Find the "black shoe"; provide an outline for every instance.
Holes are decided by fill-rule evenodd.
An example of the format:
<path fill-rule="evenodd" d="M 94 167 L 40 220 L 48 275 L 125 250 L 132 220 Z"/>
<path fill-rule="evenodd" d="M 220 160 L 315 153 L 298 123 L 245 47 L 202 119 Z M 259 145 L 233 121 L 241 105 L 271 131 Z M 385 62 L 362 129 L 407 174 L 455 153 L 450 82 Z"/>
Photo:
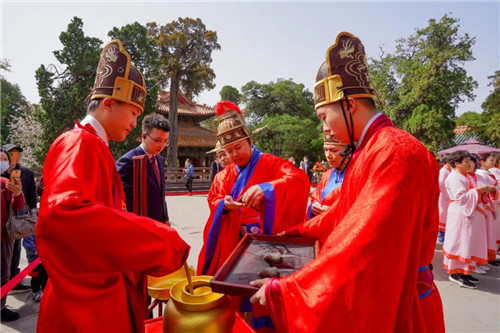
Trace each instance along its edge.
<path fill-rule="evenodd" d="M 28 291 L 32 288 L 21 283 L 17 284 L 8 294 L 14 294 L 23 293 Z"/>
<path fill-rule="evenodd" d="M 495 260 L 496 261 L 488 261 L 488 265 L 489 264 L 493 266 L 500 266 L 500 263 L 499 262 Z"/>
<path fill-rule="evenodd" d="M 468 275 L 462 274 L 463 277 L 471 282 L 475 284 L 477 284 L 481 281 L 480 280 L 470 275 Z"/>
<path fill-rule="evenodd" d="M 473 283 L 471 282 L 467 279 L 462 276 L 462 274 L 452 274 L 449 276 L 449 280 L 458 284 L 463 287 L 471 289 L 477 289 L 477 286 Z"/>
<path fill-rule="evenodd" d="M 6 308 L 5 307 L 2 311 L 1 309 L 1 321 L 4 322 L 11 322 L 19 319 L 20 315 L 19 313 L 12 311 Z"/>

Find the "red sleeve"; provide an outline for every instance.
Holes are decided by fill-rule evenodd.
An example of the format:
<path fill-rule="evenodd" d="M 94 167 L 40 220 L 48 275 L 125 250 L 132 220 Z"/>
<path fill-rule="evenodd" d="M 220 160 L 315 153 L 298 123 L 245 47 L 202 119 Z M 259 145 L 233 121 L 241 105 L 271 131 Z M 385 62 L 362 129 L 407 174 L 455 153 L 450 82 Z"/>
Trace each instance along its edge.
<path fill-rule="evenodd" d="M 25 203 L 25 200 L 24 195 L 21 191 L 21 194 L 17 197 L 16 197 L 11 194 L 12 198 L 12 205 L 13 209 L 17 211 L 22 209 L 24 207 Z"/>
<path fill-rule="evenodd" d="M 322 176 L 320 181 L 314 191 L 311 193 L 310 198 L 311 199 L 310 201 L 311 203 L 315 201 L 317 202 L 321 202 L 321 191 L 323 190 L 327 183 L 331 172 L 331 168 L 329 171 L 325 172 Z"/>
<path fill-rule="evenodd" d="M 215 175 L 214 179 L 211 186 L 207 199 L 210 209 L 215 209 L 221 200 L 225 199 L 225 196 L 230 194 L 233 182 L 230 181 L 236 177 L 234 164 L 230 164 L 224 169 Z"/>
<path fill-rule="evenodd" d="M 42 199 L 37 230 L 37 246 L 42 260 L 49 265 L 53 265 L 52 269 L 70 270 L 76 273 L 97 273 L 121 271 L 135 271 L 157 276 L 167 274 L 181 267 L 188 255 L 190 247 L 180 238 L 176 230 L 154 220 L 114 208 L 118 197 L 124 207 L 123 188 L 109 149 L 94 135 L 81 131 L 72 131 L 56 140 L 49 151 L 44 167 L 44 180 L 46 187 Z"/>
<path fill-rule="evenodd" d="M 307 207 L 307 203 L 310 189 L 310 185 L 308 177 L 302 170 L 295 168 L 292 164 L 285 160 L 269 154 L 263 154 L 262 158 L 266 158 L 269 162 L 270 172 L 273 172 L 275 180 L 269 182 L 274 189 L 275 199 L 276 204 L 275 209 L 275 220 L 273 228 L 273 234 L 279 233 L 304 221 L 304 213 Z"/>
<path fill-rule="evenodd" d="M 197 274 L 213 275 L 222 264 L 237 244 L 238 240 L 239 228 L 237 217 L 237 212 L 231 211 L 224 213 L 221 228 L 219 232 L 219 239 L 225 240 L 217 244 L 211 259 L 211 264 L 206 272 L 202 272 L 205 265 L 205 256 L 207 239 L 211 228 L 217 207 L 226 195 L 230 195 L 233 184 L 236 177 L 236 172 L 234 164 L 230 164 L 222 171 L 216 174 L 207 198 L 208 203 L 210 210 L 210 215 L 206 222 L 203 234 L 203 245 L 198 258 L 197 270 Z"/>
<path fill-rule="evenodd" d="M 341 192 L 341 187 L 339 187 L 329 194 L 335 193 L 330 203 L 330 208 L 326 211 L 321 214 L 316 216 L 305 222 L 298 225 L 297 228 L 301 235 L 312 238 L 318 239 L 320 242 L 320 247 L 325 243 L 326 239 L 332 231 L 336 223 L 337 207 Z"/>

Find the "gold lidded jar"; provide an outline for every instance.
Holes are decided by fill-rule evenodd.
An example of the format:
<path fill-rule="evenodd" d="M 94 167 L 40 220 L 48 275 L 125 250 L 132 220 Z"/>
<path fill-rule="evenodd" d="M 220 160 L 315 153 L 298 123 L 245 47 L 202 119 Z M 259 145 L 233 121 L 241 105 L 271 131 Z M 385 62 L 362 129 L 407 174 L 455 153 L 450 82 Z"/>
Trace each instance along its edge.
<path fill-rule="evenodd" d="M 213 292 L 210 287 L 211 276 L 192 276 L 193 294 L 189 293 L 188 280 L 184 279 L 172 286 L 170 293 L 171 298 L 164 311 L 163 328 L 163 333 L 183 333 L 187 332 L 194 333 L 229 333 L 233 330 L 235 319 L 235 314 L 234 310 L 231 306 L 231 301 L 229 296 Z"/>

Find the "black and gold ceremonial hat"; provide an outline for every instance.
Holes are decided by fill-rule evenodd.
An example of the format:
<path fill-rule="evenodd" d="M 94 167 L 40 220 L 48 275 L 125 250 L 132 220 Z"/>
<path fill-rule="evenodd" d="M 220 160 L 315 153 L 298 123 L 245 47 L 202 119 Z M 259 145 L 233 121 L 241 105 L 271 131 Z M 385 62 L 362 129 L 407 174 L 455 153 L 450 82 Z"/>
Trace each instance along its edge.
<path fill-rule="evenodd" d="M 146 94 L 145 82 L 144 78 L 138 69 L 131 64 L 131 59 L 130 55 L 123 47 L 122 43 L 118 40 L 112 40 L 105 45 L 101 53 L 95 82 L 90 95 L 90 100 L 107 97 L 136 106 L 143 111 Z"/>
<path fill-rule="evenodd" d="M 336 38 L 335 43 L 327 49 L 326 60 L 320 67 L 317 73 L 316 82 L 314 89 L 315 108 L 341 100 L 345 94 L 353 98 L 371 98 L 377 103 L 378 97 L 369 80 L 367 64 L 364 47 L 359 38 L 347 32 L 341 32 Z"/>
<path fill-rule="evenodd" d="M 244 119 L 242 112 L 237 105 L 229 101 L 221 101 L 216 106 L 216 112 L 218 116 L 217 137 L 222 149 L 226 148 L 228 145 L 242 140 L 251 138 L 251 134 Z"/>

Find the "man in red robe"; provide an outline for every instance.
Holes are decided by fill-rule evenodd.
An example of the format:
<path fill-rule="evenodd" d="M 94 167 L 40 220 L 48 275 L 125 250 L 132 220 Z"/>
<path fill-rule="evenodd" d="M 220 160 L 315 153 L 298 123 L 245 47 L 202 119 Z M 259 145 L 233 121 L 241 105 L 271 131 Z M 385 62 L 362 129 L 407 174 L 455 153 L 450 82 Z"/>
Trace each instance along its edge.
<path fill-rule="evenodd" d="M 309 183 L 306 175 L 287 161 L 270 154 L 262 153 L 252 144 L 249 131 L 244 123 L 240 109 L 233 103 L 225 101 L 218 104 L 216 108 L 218 114 L 221 119 L 218 128 L 218 138 L 229 159 L 233 162 L 220 172 L 214 180 L 208 196 L 208 201 L 211 213 L 204 230 L 204 245 L 200 253 L 198 264 L 198 274 L 213 275 L 219 269 L 245 233 L 262 234 L 275 234 L 285 230 L 303 221 L 303 213 L 306 207 L 309 190 Z"/>
<path fill-rule="evenodd" d="M 277 278 L 253 281 L 253 285 L 262 287 L 250 300 L 268 306 L 274 323 L 281 332 L 339 332 L 368 331 L 435 332 L 444 331 L 442 304 L 429 267 L 433 256 L 438 227 L 438 165 L 435 159 L 419 141 L 409 134 L 395 127 L 386 115 L 376 112 L 375 103 L 376 95 L 369 83 L 364 49 L 360 39 L 344 31 L 338 35 L 335 44 L 328 49 L 326 62 L 319 68 L 315 88 L 315 103 L 317 114 L 339 141 L 349 145 L 344 154 L 353 152 L 353 158 L 348 163 L 338 202 L 325 213 L 305 223 L 298 229 L 304 235 L 318 234 L 318 230 L 328 235 L 316 259 L 296 273 L 281 279 Z"/>
<path fill-rule="evenodd" d="M 306 213 L 306 221 L 328 210 L 338 198 L 338 194 L 341 191 L 335 191 L 342 183 L 345 173 L 345 169 L 341 168 L 341 163 L 343 159 L 340 154 L 346 146 L 338 142 L 333 135 L 325 132 L 324 139 L 324 145 L 323 145 L 325 156 L 330 167 L 330 169 L 324 173 L 317 187 L 310 196 L 311 200 Z"/>
<path fill-rule="evenodd" d="M 235 104 L 226 101 L 218 104 L 216 110 L 219 116 L 218 139 L 232 163 L 216 175 L 211 187 L 208 198 L 211 213 L 204 230 L 204 244 L 198 260 L 198 274 L 213 275 L 222 265 L 236 247 L 242 236 L 247 233 L 274 235 L 302 222 L 309 192 L 309 182 L 305 173 L 285 160 L 270 154 L 260 152 L 251 142 L 251 136 L 244 122 L 241 111 Z M 254 328 L 272 327 L 270 320 L 260 316 L 253 321 Z M 242 311 L 250 312 L 249 300 L 243 302 Z"/>
<path fill-rule="evenodd" d="M 122 141 L 136 125 L 136 120 L 143 110 L 146 91 L 143 77 L 139 71 L 130 64 L 130 56 L 119 41 L 115 40 L 105 45 L 101 56 L 87 117 L 72 130 L 64 133 L 54 141 L 45 160 L 43 176 L 45 188 L 40 207 L 36 239 L 38 252 L 50 278 L 41 301 L 37 328 L 37 332 L 143 332 L 145 315 L 145 274 L 159 276 L 167 274 L 180 268 L 188 256 L 189 247 L 179 236 L 175 230 L 164 224 L 126 212 L 123 187 L 108 145 L 108 140 Z"/>

